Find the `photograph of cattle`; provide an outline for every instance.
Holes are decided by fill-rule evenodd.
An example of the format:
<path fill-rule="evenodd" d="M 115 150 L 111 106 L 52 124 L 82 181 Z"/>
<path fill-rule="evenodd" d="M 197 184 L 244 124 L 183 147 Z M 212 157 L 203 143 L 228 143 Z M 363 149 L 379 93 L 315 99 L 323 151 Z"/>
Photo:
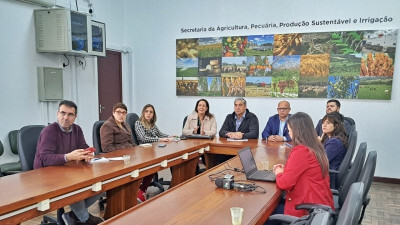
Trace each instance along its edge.
<path fill-rule="evenodd" d="M 271 97 L 271 86 L 272 78 L 270 77 L 247 77 L 246 79 L 245 96 L 248 97 Z"/>
<path fill-rule="evenodd" d="M 261 34 L 242 36 L 208 37 L 176 39 L 176 90 L 177 96 L 183 95 L 190 96 L 235 96 L 299 98 L 337 98 L 387 100 L 391 99 L 398 29 L 388 29 L 385 30 L 334 31 L 307 33 L 273 34 Z"/>

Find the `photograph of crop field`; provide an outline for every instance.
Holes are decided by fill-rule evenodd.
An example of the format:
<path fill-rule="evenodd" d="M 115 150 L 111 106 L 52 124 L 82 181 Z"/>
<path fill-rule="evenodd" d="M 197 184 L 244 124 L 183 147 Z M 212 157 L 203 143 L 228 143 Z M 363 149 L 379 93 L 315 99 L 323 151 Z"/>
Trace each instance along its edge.
<path fill-rule="evenodd" d="M 272 74 L 272 68 L 273 56 L 250 56 L 248 57 L 247 58 L 247 64 L 246 75 L 249 76 L 261 77 L 266 76 L 271 76 Z"/>
<path fill-rule="evenodd" d="M 177 77 L 176 80 L 176 92 L 177 96 L 197 96 L 198 94 L 198 77 Z"/>
<path fill-rule="evenodd" d="M 327 90 L 328 76 L 324 77 L 300 77 L 300 79 L 298 85 L 299 85 L 298 92 L 298 97 L 301 98 L 326 98 L 327 96 Z"/>
<path fill-rule="evenodd" d="M 198 87 L 198 95 L 201 96 L 221 96 L 221 78 L 219 77 L 201 77 L 199 78 Z"/>
<path fill-rule="evenodd" d="M 398 30 L 371 30 L 367 31 L 364 31 L 364 45 L 362 51 L 365 54 L 370 53 L 374 54 L 375 53 L 386 53 L 388 54 L 390 58 L 394 58 L 394 55 L 396 50 L 397 38 Z"/>
<path fill-rule="evenodd" d="M 386 53 L 374 53 L 368 52 L 370 53 L 362 54 L 360 75 L 361 77 L 376 76 L 382 76 L 386 77 L 388 76 L 392 77 L 393 76 L 394 68 L 394 59 L 389 57 L 390 56 Z"/>
<path fill-rule="evenodd" d="M 330 53 L 333 54 L 341 54 L 345 55 L 350 54 L 356 54 L 361 52 L 362 48 L 364 33 L 364 31 L 336 31 L 338 32 L 333 32 L 331 33 L 332 41 L 333 44 Z"/>
<path fill-rule="evenodd" d="M 215 57 L 211 58 L 201 58 L 199 59 L 198 68 L 198 73 L 200 77 L 203 76 L 220 76 L 221 74 L 221 57 Z"/>
<path fill-rule="evenodd" d="M 273 77 L 278 76 L 290 78 L 291 77 L 299 77 L 300 73 L 300 55 L 295 55 L 291 56 L 275 56 L 273 57 L 272 70 L 272 75 Z"/>
<path fill-rule="evenodd" d="M 222 72 L 221 76 L 230 77 L 245 77 L 246 75 L 246 65 L 247 57 L 222 57 Z"/>
<path fill-rule="evenodd" d="M 329 75 L 334 76 L 357 76 L 360 74 L 361 62 L 361 54 L 350 54 L 346 55 L 340 54 L 332 54 L 330 58 Z"/>
<path fill-rule="evenodd" d="M 246 79 L 245 96 L 248 97 L 271 97 L 271 84 L 272 78 L 270 77 L 247 77 Z"/>
<path fill-rule="evenodd" d="M 246 36 L 230 36 L 228 37 L 223 37 L 222 40 L 222 53 L 223 57 L 225 57 L 246 56 L 247 54 L 247 48 L 246 46 L 248 42 L 248 40 Z"/>
<path fill-rule="evenodd" d="M 332 46 L 331 33 L 327 32 L 323 32 L 319 33 L 303 33 L 302 36 L 301 53 L 302 55 L 329 54 L 331 46 Z"/>
<path fill-rule="evenodd" d="M 199 58 L 203 58 L 220 57 L 222 56 L 222 51 L 221 53 L 222 45 L 222 38 L 220 37 L 212 37 L 208 38 L 200 38 L 199 41 L 198 51 L 199 53 Z"/>
<path fill-rule="evenodd" d="M 328 79 L 327 93 L 328 93 L 327 97 L 330 98 L 355 99 L 357 97 L 359 86 L 359 78 L 357 77 L 345 76 L 329 76 Z"/>
<path fill-rule="evenodd" d="M 330 55 L 328 54 L 322 54 L 320 55 L 302 55 L 300 59 L 300 77 L 325 77 L 329 75 L 329 67 Z"/>
<path fill-rule="evenodd" d="M 392 88 L 392 84 L 393 78 L 391 77 L 360 77 L 360 82 L 358 94 L 357 98 L 360 99 L 369 99 L 386 100 L 390 100 L 391 98 Z"/>
<path fill-rule="evenodd" d="M 246 78 L 244 77 L 221 77 L 221 86 L 222 96 L 231 96 L 244 97 L 245 95 Z"/>
<path fill-rule="evenodd" d="M 274 43 L 273 54 L 274 56 L 293 55 L 300 55 L 301 53 L 302 38 L 302 34 L 275 34 L 274 37 Z"/>
<path fill-rule="evenodd" d="M 198 75 L 198 59 L 196 58 L 179 58 L 181 59 L 176 59 L 176 76 L 179 77 L 197 77 Z"/>
<path fill-rule="evenodd" d="M 176 58 L 198 58 L 198 38 L 194 38 L 190 39 L 177 39 L 176 42 Z"/>
<path fill-rule="evenodd" d="M 247 56 L 272 56 L 273 52 L 273 47 L 274 35 L 251 35 L 253 36 L 248 36 L 247 51 Z"/>

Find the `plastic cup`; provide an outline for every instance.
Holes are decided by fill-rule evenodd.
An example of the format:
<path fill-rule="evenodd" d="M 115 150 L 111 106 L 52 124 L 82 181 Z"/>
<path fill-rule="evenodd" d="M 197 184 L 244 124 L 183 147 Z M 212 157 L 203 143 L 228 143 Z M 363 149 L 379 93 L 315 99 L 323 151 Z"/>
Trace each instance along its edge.
<path fill-rule="evenodd" d="M 123 155 L 124 164 L 129 164 L 130 160 L 130 155 Z"/>
<path fill-rule="evenodd" d="M 241 225 L 242 223 L 242 217 L 244 209 L 240 207 L 234 207 L 230 208 L 232 220 L 232 224 L 235 225 Z"/>
<path fill-rule="evenodd" d="M 269 170 L 269 161 L 267 160 L 263 160 L 262 162 L 263 170 Z"/>

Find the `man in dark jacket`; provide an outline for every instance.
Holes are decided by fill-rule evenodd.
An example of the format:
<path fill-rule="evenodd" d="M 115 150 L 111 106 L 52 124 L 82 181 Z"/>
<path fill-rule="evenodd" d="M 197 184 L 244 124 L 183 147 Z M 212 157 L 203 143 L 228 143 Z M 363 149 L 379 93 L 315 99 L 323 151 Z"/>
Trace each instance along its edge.
<path fill-rule="evenodd" d="M 236 139 L 258 139 L 259 131 L 259 124 L 257 116 L 249 111 L 247 108 L 247 104 L 245 98 L 236 98 L 234 102 L 234 111 L 232 114 L 228 114 L 219 132 L 219 137 L 224 137 Z"/>

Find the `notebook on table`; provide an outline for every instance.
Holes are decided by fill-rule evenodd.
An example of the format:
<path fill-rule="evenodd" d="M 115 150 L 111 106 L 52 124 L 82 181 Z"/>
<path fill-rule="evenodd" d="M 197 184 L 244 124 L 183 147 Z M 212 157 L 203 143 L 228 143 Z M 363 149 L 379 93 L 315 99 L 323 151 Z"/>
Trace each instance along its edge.
<path fill-rule="evenodd" d="M 245 173 L 247 179 L 250 180 L 264 181 L 275 182 L 276 179 L 276 175 L 274 174 L 272 170 L 258 170 L 252 153 L 250 147 L 246 147 L 238 151 L 239 156 Z"/>

